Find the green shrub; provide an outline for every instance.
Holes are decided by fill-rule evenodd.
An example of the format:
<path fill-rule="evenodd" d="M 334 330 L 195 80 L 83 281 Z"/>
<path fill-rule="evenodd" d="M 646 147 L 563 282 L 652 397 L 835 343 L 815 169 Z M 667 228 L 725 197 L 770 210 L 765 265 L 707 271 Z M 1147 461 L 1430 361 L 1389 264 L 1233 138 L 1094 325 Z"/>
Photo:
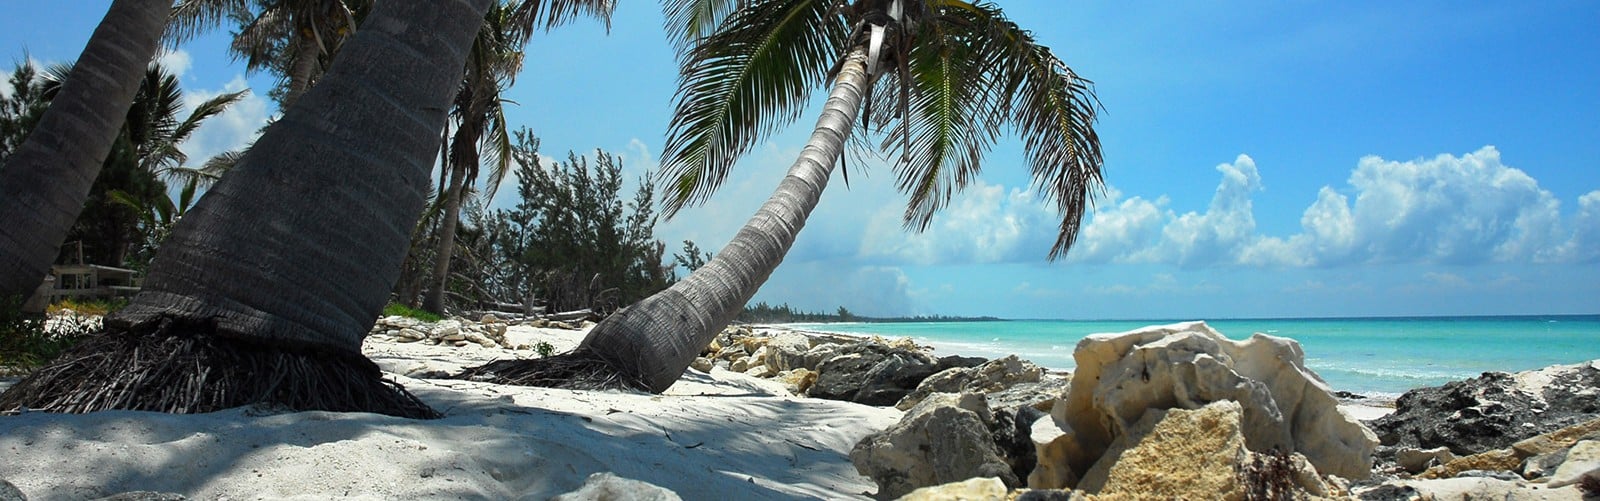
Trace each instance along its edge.
<path fill-rule="evenodd" d="M 98 330 L 87 323 L 66 322 L 59 325 L 54 332 L 46 332 L 44 315 L 22 313 L 20 309 L 22 300 L 14 296 L 9 298 L 0 298 L 0 374 L 15 372 L 24 372 L 43 365 L 52 360 L 85 337 Z"/>
<path fill-rule="evenodd" d="M 426 322 L 437 322 L 443 319 L 441 316 L 421 309 L 415 309 L 399 303 L 389 303 L 383 310 L 383 316 L 402 316 L 411 318 Z"/>
<path fill-rule="evenodd" d="M 534 347 L 535 350 L 541 358 L 547 358 L 553 355 L 555 351 L 555 349 L 553 345 L 546 341 L 539 341 Z"/>

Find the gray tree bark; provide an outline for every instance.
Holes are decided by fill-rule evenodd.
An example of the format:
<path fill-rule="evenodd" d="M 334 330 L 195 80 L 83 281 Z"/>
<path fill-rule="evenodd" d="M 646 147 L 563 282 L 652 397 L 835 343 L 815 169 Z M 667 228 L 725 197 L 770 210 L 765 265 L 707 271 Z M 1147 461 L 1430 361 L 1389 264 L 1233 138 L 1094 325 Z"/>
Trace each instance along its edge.
<path fill-rule="evenodd" d="M 617 369 L 647 384 L 652 392 L 659 393 L 674 384 L 700 351 L 736 316 L 783 259 L 820 198 L 852 128 L 868 84 L 864 66 L 864 48 L 857 47 L 849 51 L 810 139 L 771 197 L 753 215 L 730 242 L 706 264 L 667 289 L 611 315 L 591 330 L 580 345 L 612 363 Z"/>
<path fill-rule="evenodd" d="M 71 74 L 32 133 L 0 170 L 0 259 L 0 298 L 20 294 L 25 300 L 43 280 L 80 211 L 124 121 L 148 65 L 156 51 L 171 8 L 171 0 L 116 0 L 92 35 Z"/>
<path fill-rule="evenodd" d="M 279 347 L 359 354 L 360 343 L 382 308 L 400 272 L 412 228 L 423 208 L 437 142 L 461 69 L 491 0 L 384 0 L 378 6 L 320 83 L 301 96 L 223 179 L 184 217 L 153 263 L 143 290 L 128 307 L 107 319 L 110 327 L 123 327 L 167 317 L 210 322 L 220 336 Z"/>

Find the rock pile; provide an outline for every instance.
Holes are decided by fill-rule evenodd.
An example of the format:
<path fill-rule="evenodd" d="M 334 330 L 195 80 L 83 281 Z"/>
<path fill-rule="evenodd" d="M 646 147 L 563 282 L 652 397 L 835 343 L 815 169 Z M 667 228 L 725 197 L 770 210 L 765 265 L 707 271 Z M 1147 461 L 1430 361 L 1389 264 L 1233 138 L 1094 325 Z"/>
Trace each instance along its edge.
<path fill-rule="evenodd" d="M 492 314 L 484 314 L 478 322 L 460 318 L 452 318 L 430 323 L 406 316 L 386 316 L 378 319 L 368 335 L 381 336 L 403 343 L 420 342 L 429 344 L 462 347 L 470 345 L 477 345 L 487 348 L 501 348 L 519 350 L 531 350 L 533 346 L 515 344 L 507 340 L 506 333 L 510 324 Z M 536 319 L 537 324 L 526 324 L 537 327 L 574 329 L 581 328 L 564 322 L 554 322 Z"/>
<path fill-rule="evenodd" d="M 1600 360 L 1580 364 L 1557 366 L 1514 374 L 1490 372 L 1473 379 L 1409 391 L 1396 401 L 1396 412 L 1370 423 L 1385 447 L 1379 454 L 1397 459 L 1399 451 L 1444 448 L 1459 457 L 1511 446 L 1515 442 L 1577 424 L 1600 415 Z"/>

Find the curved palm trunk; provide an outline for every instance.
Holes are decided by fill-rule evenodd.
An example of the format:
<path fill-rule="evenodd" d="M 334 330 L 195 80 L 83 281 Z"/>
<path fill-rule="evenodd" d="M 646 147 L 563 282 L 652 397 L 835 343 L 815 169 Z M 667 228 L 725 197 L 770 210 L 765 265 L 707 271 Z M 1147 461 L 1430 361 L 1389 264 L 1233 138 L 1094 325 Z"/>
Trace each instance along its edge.
<path fill-rule="evenodd" d="M 317 66 L 321 51 L 315 39 L 302 33 L 298 45 L 295 62 L 291 70 L 289 85 L 283 99 L 283 107 L 287 109 L 293 105 L 311 86 L 312 78 Z"/>
<path fill-rule="evenodd" d="M 31 134 L 0 171 L 0 232 L 0 298 L 19 294 L 26 298 L 41 283 L 68 232 L 81 210 L 99 171 L 111 149 L 164 30 L 171 5 L 171 0 L 116 0 L 94 32 L 69 77 Z"/>
<path fill-rule="evenodd" d="M 630 379 L 644 383 L 651 392 L 660 393 L 677 381 L 693 360 L 738 313 L 781 262 L 819 200 L 857 116 L 868 81 L 863 64 L 864 50 L 858 47 L 848 54 L 810 139 L 780 185 L 721 252 L 717 253 L 709 262 L 669 288 L 613 314 L 592 329 L 579 346 L 606 360 Z"/>
<path fill-rule="evenodd" d="M 378 368 L 359 353 L 360 343 L 386 301 L 408 247 L 410 231 L 423 207 L 436 143 L 461 66 L 491 0 L 385 0 L 342 53 L 338 65 L 267 130 L 231 171 L 184 217 L 153 263 L 143 290 L 128 307 L 107 319 L 109 338 L 153 338 L 144 347 L 179 339 L 209 365 L 203 371 L 179 365 L 188 359 L 162 359 L 154 370 L 141 366 L 112 370 L 190 373 L 180 389 L 149 384 L 156 375 L 118 376 L 115 381 L 86 383 L 73 370 L 101 373 L 106 367 L 46 368 L 0 396 L 0 409 L 24 405 L 35 409 L 69 411 L 132 408 L 178 412 L 202 412 L 258 402 L 271 402 L 297 409 L 366 410 L 412 416 L 430 416 L 432 411 L 407 394 L 389 399 Z M 167 393 L 191 392 L 170 403 Z M 128 378 L 139 382 L 126 388 L 115 388 Z M 88 392 L 95 398 L 71 398 Z"/>
<path fill-rule="evenodd" d="M 450 181 L 445 193 L 444 208 L 434 265 L 429 282 L 430 287 L 423 303 L 423 309 L 436 313 L 444 314 L 444 296 L 447 286 L 462 202 L 462 193 L 467 182 L 466 176 L 479 161 L 478 142 L 481 137 L 488 105 L 486 97 L 489 93 L 478 87 L 478 81 L 470 89 L 469 104 L 460 126 L 452 139 L 449 157 L 451 169 Z M 468 81 L 476 80 L 473 75 L 483 76 L 469 69 Z"/>

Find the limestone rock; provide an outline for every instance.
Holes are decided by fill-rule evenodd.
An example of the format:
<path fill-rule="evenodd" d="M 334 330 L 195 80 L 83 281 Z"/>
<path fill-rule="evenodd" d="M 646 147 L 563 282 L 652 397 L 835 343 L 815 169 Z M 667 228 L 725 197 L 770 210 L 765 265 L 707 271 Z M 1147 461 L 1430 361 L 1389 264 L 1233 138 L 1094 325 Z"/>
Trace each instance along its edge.
<path fill-rule="evenodd" d="M 1030 439 L 1034 442 L 1036 451 L 1036 466 L 1027 479 L 1027 486 L 1034 489 L 1057 489 L 1070 488 L 1078 484 L 1078 477 L 1076 472 L 1068 466 L 1072 458 L 1079 457 L 1082 453 L 1073 437 L 1066 435 L 1053 419 L 1038 419 L 1033 425 Z"/>
<path fill-rule="evenodd" d="M 680 497 L 672 491 L 646 482 L 623 478 L 608 472 L 590 474 L 585 481 L 584 485 L 578 490 L 553 497 L 551 501 L 681 501 Z"/>
<path fill-rule="evenodd" d="M 1410 473 L 1419 473 L 1431 467 L 1448 463 L 1457 458 L 1448 448 L 1440 447 L 1432 449 L 1422 450 L 1410 448 L 1402 448 L 1396 454 L 1396 462 L 1401 468 Z"/>
<path fill-rule="evenodd" d="M 1149 327 L 1125 333 L 1090 335 L 1079 342 L 1074 354 L 1077 366 L 1064 397 L 1056 402 L 1051 415 L 1078 444 L 1077 451 L 1066 467 L 1082 473 L 1098 460 L 1116 439 L 1141 420 L 1147 411 L 1173 408 L 1196 409 L 1212 402 L 1231 400 L 1241 404 L 1245 445 L 1253 451 L 1281 450 L 1301 453 L 1322 473 L 1360 480 L 1369 476 L 1377 440 L 1370 430 L 1338 409 L 1338 402 L 1321 378 L 1303 365 L 1304 355 L 1297 341 L 1257 333 L 1246 341 L 1231 341 L 1201 321 Z"/>
<path fill-rule="evenodd" d="M 501 324 L 504 322 L 492 313 L 485 313 L 480 319 L 479 323 L 484 324 Z"/>
<path fill-rule="evenodd" d="M 714 365 L 713 360 L 703 357 L 698 357 L 691 362 L 690 367 L 698 371 L 708 373 L 713 369 Z"/>
<path fill-rule="evenodd" d="M 978 392 L 987 394 L 1003 391 L 1019 384 L 1039 382 L 1044 372 L 1042 368 L 1030 362 L 1019 359 L 1015 354 L 1003 358 L 987 361 L 974 367 L 956 367 L 945 369 L 926 378 L 914 390 L 899 401 L 895 406 L 902 410 L 908 409 L 930 394 L 940 392 Z M 965 359 L 956 358 L 948 362 L 953 364 L 962 363 Z"/>
<path fill-rule="evenodd" d="M 1007 485 L 1017 486 L 1018 480 L 993 443 L 990 430 L 992 417 L 982 395 L 969 394 L 940 394 L 929 398 L 907 412 L 901 421 L 887 429 L 864 437 L 851 451 L 850 457 L 858 472 L 873 479 L 879 486 L 879 498 L 892 498 L 906 494 L 915 489 L 978 477 L 997 477 Z"/>
<path fill-rule="evenodd" d="M 453 320 L 443 320 L 436 323 L 432 332 L 435 337 L 442 338 L 449 340 L 456 340 L 450 338 L 459 335 L 462 329 L 461 321 Z"/>
<path fill-rule="evenodd" d="M 1417 476 L 1419 478 L 1430 479 L 1450 478 L 1469 470 L 1491 470 L 1514 471 L 1520 469 L 1523 459 L 1510 449 L 1498 449 L 1459 458 L 1443 465 L 1432 467 Z"/>
<path fill-rule="evenodd" d="M 1482 477 L 1459 477 L 1446 479 L 1422 480 L 1396 480 L 1356 493 L 1360 499 L 1386 500 L 1393 499 L 1493 501 L 1510 500 L 1525 501 L 1548 500 L 1577 500 L 1581 497 L 1573 488 L 1551 489 L 1522 482 Z"/>
<path fill-rule="evenodd" d="M 969 479 L 965 481 L 919 488 L 901 497 L 896 501 L 1006 501 L 1009 490 L 999 478 L 983 477 Z"/>
<path fill-rule="evenodd" d="M 1592 476 L 1600 480 L 1600 441 L 1592 440 L 1584 440 L 1573 446 L 1567 454 L 1565 459 L 1551 476 L 1548 486 L 1554 488 L 1575 484 L 1587 476 Z"/>
<path fill-rule="evenodd" d="M 797 368 L 778 373 L 776 379 L 781 383 L 792 393 L 798 395 L 804 395 L 817 381 L 818 373 L 814 371 L 802 368 Z"/>
<path fill-rule="evenodd" d="M 1370 424 L 1384 444 L 1419 448 L 1448 447 L 1457 455 L 1468 455 L 1509 446 L 1521 440 L 1593 419 L 1600 406 L 1600 360 L 1581 364 L 1557 366 L 1514 374 L 1495 372 L 1484 373 L 1477 378 L 1453 382 L 1437 387 L 1421 388 L 1409 391 L 1396 401 L 1396 411 Z"/>
<path fill-rule="evenodd" d="M 1219 401 L 1196 410 L 1177 409 L 1149 411 L 1137 422 L 1130 425 L 1111 445 L 1106 454 L 1086 472 L 1078 488 L 1091 493 L 1106 495 L 1149 496 L 1153 498 L 1176 498 L 1194 496 L 1216 499 L 1243 498 L 1243 486 L 1239 484 L 1240 468 L 1249 454 L 1240 428 L 1243 411 L 1237 402 Z"/>
<path fill-rule="evenodd" d="M 817 365 L 818 381 L 806 394 L 811 397 L 848 401 L 869 405 L 882 406 L 892 405 L 914 389 L 923 379 L 937 371 L 935 360 L 923 352 L 890 347 L 868 341 L 844 348 L 845 353 Z"/>

